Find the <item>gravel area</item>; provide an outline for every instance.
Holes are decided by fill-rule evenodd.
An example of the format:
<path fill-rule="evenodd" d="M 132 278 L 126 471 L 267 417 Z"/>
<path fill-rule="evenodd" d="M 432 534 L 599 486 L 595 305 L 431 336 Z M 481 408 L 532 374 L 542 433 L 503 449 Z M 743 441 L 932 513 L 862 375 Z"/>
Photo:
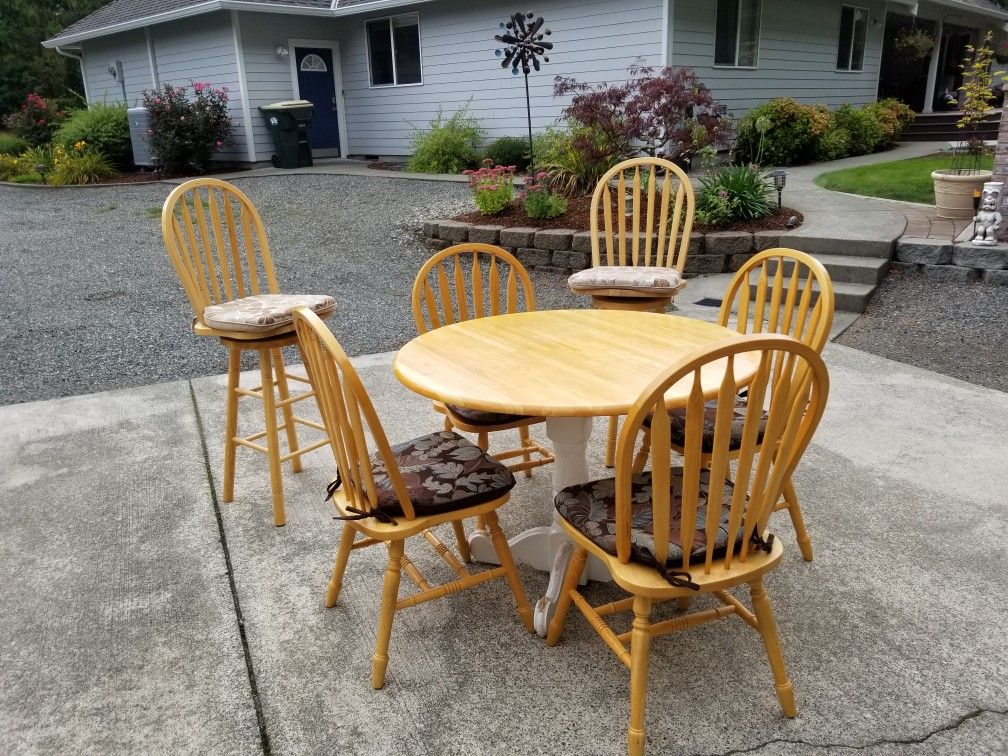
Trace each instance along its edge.
<path fill-rule="evenodd" d="M 220 373 L 226 370 L 225 352 L 215 340 L 194 337 L 188 327 L 193 314 L 168 260 L 160 237 L 159 208 L 172 187 L 166 183 L 78 189 L 0 188 L 0 301 L 11 316 L 0 329 L 0 405 Z M 432 251 L 421 242 L 420 225 L 425 219 L 455 215 L 472 201 L 464 184 L 377 177 L 293 175 L 241 178 L 234 181 L 256 204 L 267 228 L 279 279 L 284 291 L 333 294 L 339 309 L 329 323 L 351 355 L 395 350 L 415 333 L 408 299 L 416 270 Z M 541 307 L 584 306 L 570 295 L 560 274 L 540 273 L 534 277 Z"/>
<path fill-rule="evenodd" d="M 971 283 L 936 282 L 916 273 L 905 273 L 893 271 L 885 280 L 876 293 L 865 314 L 837 339 L 838 343 L 895 360 L 928 369 L 973 383 L 1008 392 L 1008 287 Z"/>

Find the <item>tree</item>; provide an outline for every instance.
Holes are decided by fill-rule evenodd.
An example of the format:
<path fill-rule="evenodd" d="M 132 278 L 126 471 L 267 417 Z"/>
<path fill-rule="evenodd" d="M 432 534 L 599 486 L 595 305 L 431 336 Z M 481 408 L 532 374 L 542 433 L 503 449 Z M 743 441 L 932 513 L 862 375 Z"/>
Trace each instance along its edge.
<path fill-rule="evenodd" d="M 30 91 L 49 97 L 62 97 L 83 92 L 79 67 L 77 63 L 41 46 L 41 42 L 58 34 L 61 30 L 105 4 L 105 0 L 1 0 L 0 5 L 0 115 L 16 110 Z"/>

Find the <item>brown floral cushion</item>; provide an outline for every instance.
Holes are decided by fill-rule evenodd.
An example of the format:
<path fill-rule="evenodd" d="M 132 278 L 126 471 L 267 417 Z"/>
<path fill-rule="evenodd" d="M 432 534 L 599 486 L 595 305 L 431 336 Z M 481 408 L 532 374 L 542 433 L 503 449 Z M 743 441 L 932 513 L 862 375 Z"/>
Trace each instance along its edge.
<path fill-rule="evenodd" d="M 496 412 L 477 410 L 462 407 L 455 405 L 446 405 L 448 409 L 462 420 L 473 425 L 500 425 L 522 421 L 530 416 L 516 415 Z"/>
<path fill-rule="evenodd" d="M 741 448 L 742 437 L 748 404 L 744 397 L 736 397 L 729 439 L 729 450 L 735 451 Z M 717 400 L 705 401 L 703 426 L 702 449 L 704 453 L 712 453 L 717 410 Z M 680 448 L 685 445 L 686 408 L 677 408 L 669 412 L 671 444 Z M 757 432 L 757 441 L 761 443 L 766 429 L 768 412 L 762 411 Z M 650 416 L 644 422 L 644 426 L 650 426 Z"/>
<path fill-rule="evenodd" d="M 299 306 L 307 306 L 320 315 L 332 312 L 336 306 L 336 301 L 329 295 L 305 295 L 267 294 L 246 297 L 219 304 L 206 307 L 203 314 L 203 323 L 214 329 L 246 332 L 267 331 L 292 323 L 292 310 Z"/>
<path fill-rule="evenodd" d="M 555 496 L 555 506 L 561 516 L 606 552 L 616 555 L 615 478 L 606 478 L 564 488 Z M 631 483 L 631 541 L 634 546 L 654 552 L 654 535 L 652 519 L 652 481 L 650 471 L 633 476 Z M 682 553 L 679 535 L 681 502 L 683 483 L 683 469 L 678 467 L 671 470 L 670 486 L 672 497 L 669 533 L 669 564 L 681 563 Z M 697 528 L 689 562 L 702 562 L 706 557 L 706 537 L 704 527 L 709 489 L 709 470 L 702 470 L 700 477 L 700 487 L 696 521 Z M 715 539 L 714 559 L 723 556 L 727 548 L 728 535 L 727 524 L 730 503 L 734 488 L 730 482 L 726 482 L 718 532 Z M 741 547 L 741 527 L 735 545 Z"/>
<path fill-rule="evenodd" d="M 575 292 L 587 292 L 600 289 L 616 289 L 648 292 L 657 295 L 673 294 L 682 286 L 682 280 L 678 271 L 673 268 L 644 266 L 596 266 L 575 273 L 568 278 L 569 288 Z"/>
<path fill-rule="evenodd" d="M 456 433 L 439 431 L 392 447 L 392 451 L 417 515 L 429 515 L 480 504 L 502 496 L 512 489 L 516 480 L 508 469 L 474 444 Z M 372 466 L 378 497 L 377 507 L 390 514 L 403 514 L 384 463 L 375 457 Z"/>

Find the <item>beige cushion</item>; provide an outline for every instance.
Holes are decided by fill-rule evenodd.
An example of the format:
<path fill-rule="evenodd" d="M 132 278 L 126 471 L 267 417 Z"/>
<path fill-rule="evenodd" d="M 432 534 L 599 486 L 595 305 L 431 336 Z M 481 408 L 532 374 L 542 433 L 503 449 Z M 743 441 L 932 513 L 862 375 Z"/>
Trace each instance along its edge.
<path fill-rule="evenodd" d="M 678 271 L 674 268 L 643 266 L 598 266 L 577 272 L 569 277 L 568 284 L 571 291 L 583 293 L 601 289 L 611 289 L 648 292 L 658 295 L 673 294 L 681 287 L 682 279 Z"/>
<path fill-rule="evenodd" d="M 292 310 L 299 306 L 307 306 L 320 315 L 332 312 L 336 306 L 336 302 L 331 296 L 321 295 L 268 294 L 250 296 L 206 307 L 203 314 L 203 322 L 209 327 L 221 330 L 249 332 L 274 330 L 292 322 Z"/>

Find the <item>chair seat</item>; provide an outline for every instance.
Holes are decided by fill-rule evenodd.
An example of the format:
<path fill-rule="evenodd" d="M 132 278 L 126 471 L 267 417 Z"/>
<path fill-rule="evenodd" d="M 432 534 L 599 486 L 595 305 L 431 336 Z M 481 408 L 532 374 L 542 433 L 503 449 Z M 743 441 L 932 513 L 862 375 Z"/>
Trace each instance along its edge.
<path fill-rule="evenodd" d="M 453 432 L 439 431 L 390 447 L 416 513 L 420 515 L 429 515 L 473 506 L 502 497 L 514 487 L 516 480 L 508 468 L 468 440 Z M 377 507 L 390 514 L 403 514 L 384 463 L 376 456 L 371 459 L 378 499 Z"/>
<path fill-rule="evenodd" d="M 607 553 L 616 556 L 616 513 L 615 478 L 610 477 L 564 488 L 555 496 L 555 505 L 558 512 L 566 521 Z M 650 471 L 633 476 L 631 480 L 631 543 L 654 554 L 654 538 L 652 520 L 652 480 Z M 672 497 L 669 530 L 669 564 L 681 564 L 683 555 L 679 535 L 681 503 L 683 484 L 683 467 L 671 468 L 670 487 Z M 695 535 L 689 562 L 703 562 L 706 557 L 706 541 L 705 528 L 709 482 L 709 470 L 701 471 Z M 713 558 L 723 557 L 727 550 L 728 534 L 727 522 L 734 486 L 726 480 Z M 741 526 L 736 538 L 736 548 L 741 548 Z"/>
<path fill-rule="evenodd" d="M 658 296 L 675 294 L 681 287 L 683 282 L 680 274 L 675 268 L 647 266 L 597 266 L 577 272 L 569 277 L 568 284 L 571 291 L 578 293 L 589 293 L 602 290 L 609 291 L 615 290 L 651 294 Z"/>
<path fill-rule="evenodd" d="M 241 298 L 206 307 L 203 313 L 203 323 L 212 328 L 227 331 L 256 332 L 267 332 L 292 323 L 293 317 L 292 312 L 294 308 L 305 305 L 319 315 L 331 313 L 337 307 L 334 298 L 327 295 L 261 294 Z"/>
<path fill-rule="evenodd" d="M 748 406 L 747 401 L 741 397 L 736 397 L 730 431 L 729 451 L 738 451 L 741 447 L 745 418 Z M 704 453 L 712 453 L 717 409 L 717 400 L 708 400 L 705 404 L 704 411 L 702 449 Z M 669 412 L 671 444 L 682 449 L 685 445 L 686 408 L 677 408 Z M 762 411 L 757 433 L 757 442 L 762 442 L 766 427 L 768 412 Z M 646 427 L 650 427 L 652 417 L 648 416 L 643 423 Z"/>
<path fill-rule="evenodd" d="M 492 426 L 519 423 L 524 420 L 531 419 L 531 416 L 520 415 L 471 409 L 449 404 L 445 407 L 460 419 L 469 424 L 477 426 L 483 425 Z"/>

